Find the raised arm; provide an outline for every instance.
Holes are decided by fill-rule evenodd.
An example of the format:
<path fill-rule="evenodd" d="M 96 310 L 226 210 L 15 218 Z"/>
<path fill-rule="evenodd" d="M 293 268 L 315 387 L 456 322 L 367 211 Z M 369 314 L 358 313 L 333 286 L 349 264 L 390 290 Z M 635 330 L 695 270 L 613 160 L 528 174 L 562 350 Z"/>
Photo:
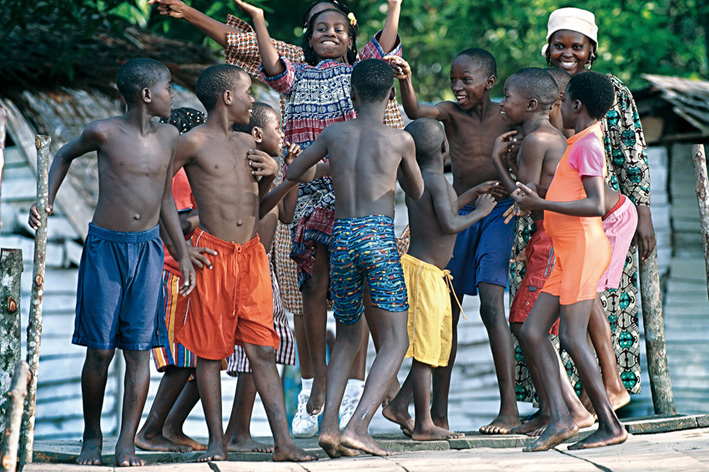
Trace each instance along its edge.
<path fill-rule="evenodd" d="M 285 64 L 280 60 L 280 56 L 274 45 L 267 28 L 264 16 L 263 10 L 247 3 L 241 0 L 234 0 L 234 3 L 252 18 L 257 37 L 263 68 L 266 74 L 271 77 L 281 75 L 286 69 Z"/>
<path fill-rule="evenodd" d="M 148 4 L 156 5 L 160 14 L 184 20 L 215 41 L 225 48 L 227 45 L 227 34 L 232 33 L 237 31 L 223 23 L 212 18 L 179 0 L 149 0 Z"/>
<path fill-rule="evenodd" d="M 391 51 L 396 47 L 397 43 L 399 21 L 401 8 L 401 0 L 387 0 L 388 8 L 387 14 L 382 32 L 379 38 L 380 45 L 385 52 Z"/>
<path fill-rule="evenodd" d="M 407 116 L 411 119 L 415 119 L 427 117 L 442 121 L 447 118 L 447 115 L 441 107 L 422 104 L 419 104 L 411 79 L 412 72 L 409 63 L 400 57 L 391 55 L 385 57 L 389 62 L 394 71 L 395 76 L 399 81 L 401 96 L 401 101 Z"/>

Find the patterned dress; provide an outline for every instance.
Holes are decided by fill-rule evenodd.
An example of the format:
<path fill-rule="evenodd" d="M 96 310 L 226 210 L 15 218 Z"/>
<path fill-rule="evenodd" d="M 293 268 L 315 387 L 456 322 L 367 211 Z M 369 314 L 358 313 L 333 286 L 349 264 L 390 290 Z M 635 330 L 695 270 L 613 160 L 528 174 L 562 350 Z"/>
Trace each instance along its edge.
<path fill-rule="evenodd" d="M 637 206 L 650 206 L 650 180 L 645 141 L 637 108 L 630 91 L 617 77 L 607 73 L 615 89 L 616 100 L 602 122 L 608 172 L 606 180 L 611 187 L 625 195 Z M 639 393 L 641 389 L 640 381 L 637 260 L 635 252 L 631 247 L 628 253 L 619 288 L 615 290 L 608 290 L 601 295 L 601 301 L 609 320 L 614 350 L 621 379 L 629 393 Z M 518 346 L 516 345 L 515 390 L 518 401 L 535 401 L 535 390 Z M 517 218 L 515 237 L 512 253 L 513 258 L 522 252 L 535 229 L 530 217 Z M 515 263 L 510 265 L 510 303 L 524 276 L 524 263 Z M 577 393 L 581 391 L 581 384 L 573 362 L 566 352 L 562 350 L 562 361 Z M 558 337 L 552 336 L 553 345 L 559 347 Z"/>
<path fill-rule="evenodd" d="M 227 25 L 234 28 L 234 33 L 227 33 L 226 63 L 242 67 L 253 79 L 262 80 L 259 71 L 261 62 L 256 35 L 251 25 L 230 14 L 227 20 Z M 295 263 L 290 257 L 292 243 L 289 226 L 279 223 L 275 239 L 275 266 L 285 308 L 297 315 L 302 314 L 302 300 L 298 285 Z M 274 45 L 279 54 L 293 63 L 301 63 L 305 60 L 301 47 L 278 41 L 274 41 Z M 383 123 L 396 128 L 403 128 L 403 123 L 397 100 L 393 100 L 388 103 Z M 285 123 L 285 101 L 282 96 L 281 103 L 281 113 Z M 282 168 L 278 180 L 282 179 Z"/>
<path fill-rule="evenodd" d="M 286 70 L 278 76 L 269 77 L 261 70 L 261 79 L 285 97 L 284 130 L 286 140 L 305 149 L 313 143 L 323 129 L 333 123 L 356 119 L 356 113 L 350 97 L 350 82 L 353 65 L 326 59 L 315 65 L 299 62 L 292 62 L 281 55 Z M 291 230 L 292 241 L 291 256 L 298 266 L 298 282 L 301 287 L 305 280 L 313 274 L 315 259 L 316 243 L 330 246 L 334 219 L 335 201 L 331 178 L 327 176 L 299 185 L 298 198 Z M 386 55 L 375 37 L 360 50 L 360 59 L 376 58 L 381 59 Z M 401 47 L 399 43 L 391 54 L 401 55 Z"/>

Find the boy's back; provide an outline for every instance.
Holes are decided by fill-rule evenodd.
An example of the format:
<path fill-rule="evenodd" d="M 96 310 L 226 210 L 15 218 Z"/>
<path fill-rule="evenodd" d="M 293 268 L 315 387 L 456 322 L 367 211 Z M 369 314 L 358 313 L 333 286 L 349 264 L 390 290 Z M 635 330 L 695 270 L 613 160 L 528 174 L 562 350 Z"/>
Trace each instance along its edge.
<path fill-rule="evenodd" d="M 415 150 L 413 141 L 408 134 L 379 123 L 362 118 L 332 125 L 325 130 L 325 141 L 330 157 L 330 166 L 336 200 L 335 218 L 350 218 L 371 215 L 380 215 L 393 216 L 397 171 L 401 163 L 405 172 L 411 172 Z"/>

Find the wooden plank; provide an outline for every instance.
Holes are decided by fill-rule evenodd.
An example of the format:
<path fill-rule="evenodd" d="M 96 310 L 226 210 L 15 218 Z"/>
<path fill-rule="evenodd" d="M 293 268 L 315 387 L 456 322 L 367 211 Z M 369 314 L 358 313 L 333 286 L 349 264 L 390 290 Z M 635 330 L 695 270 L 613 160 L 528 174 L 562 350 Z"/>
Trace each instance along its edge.
<path fill-rule="evenodd" d="M 22 267 L 22 251 L 18 249 L 2 249 L 0 257 L 0 431 L 4 430 L 7 410 L 13 402 L 5 394 L 11 390 L 12 373 L 20 361 L 21 347 L 21 308 L 21 295 L 20 291 Z"/>

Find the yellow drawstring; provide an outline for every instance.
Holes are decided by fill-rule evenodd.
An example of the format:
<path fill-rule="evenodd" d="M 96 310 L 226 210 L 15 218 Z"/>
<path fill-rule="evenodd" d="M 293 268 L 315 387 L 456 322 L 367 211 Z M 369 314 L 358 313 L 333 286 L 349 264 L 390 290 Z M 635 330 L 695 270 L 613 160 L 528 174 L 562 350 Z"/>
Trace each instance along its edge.
<path fill-rule="evenodd" d="M 450 292 L 455 300 L 460 309 L 460 313 L 466 321 L 467 319 L 461 305 L 455 293 L 452 282 L 453 278 L 449 270 L 445 269 L 443 272 L 444 281 L 445 280 Z"/>

